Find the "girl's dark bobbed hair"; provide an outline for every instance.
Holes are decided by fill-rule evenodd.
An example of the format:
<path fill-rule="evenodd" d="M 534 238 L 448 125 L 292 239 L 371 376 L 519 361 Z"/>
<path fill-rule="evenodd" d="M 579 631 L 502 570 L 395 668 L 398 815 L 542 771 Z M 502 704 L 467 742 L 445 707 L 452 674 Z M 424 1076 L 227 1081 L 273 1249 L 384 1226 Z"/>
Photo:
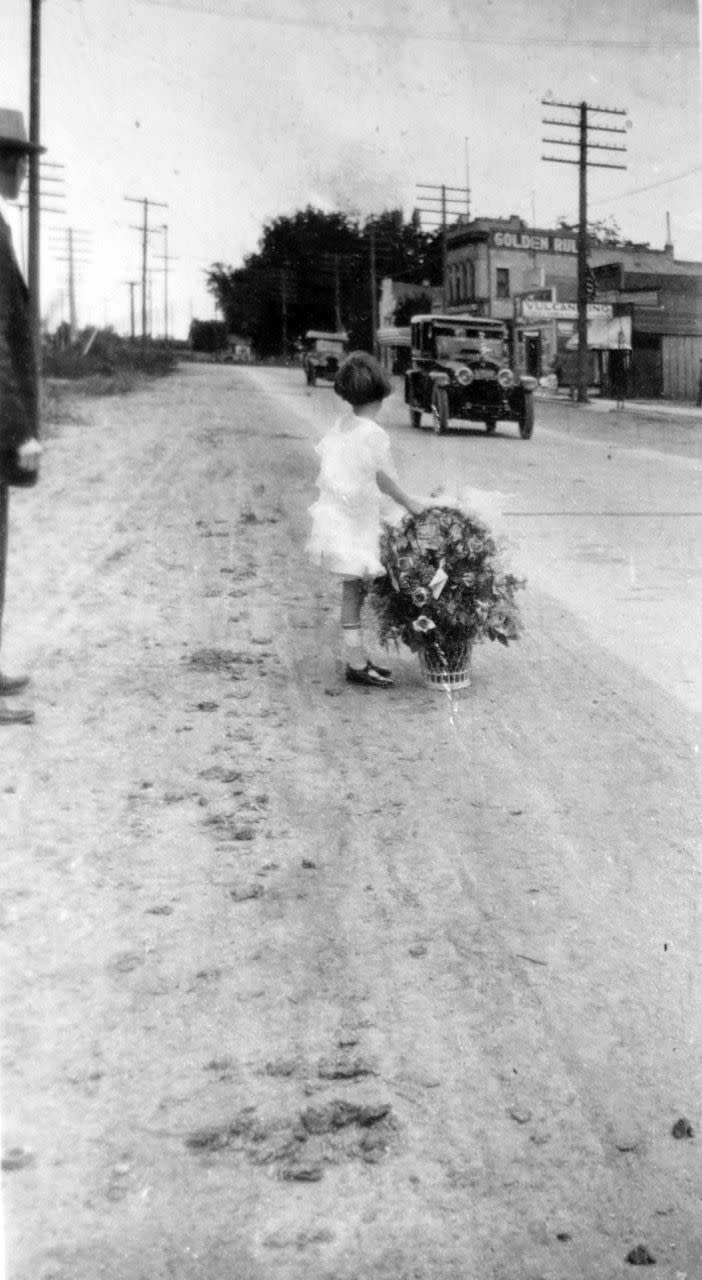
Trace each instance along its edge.
<path fill-rule="evenodd" d="M 335 378 L 334 389 L 338 396 L 354 407 L 361 407 L 384 399 L 392 393 L 392 387 L 389 379 L 378 361 L 369 352 L 357 351 L 349 354 L 340 367 Z"/>

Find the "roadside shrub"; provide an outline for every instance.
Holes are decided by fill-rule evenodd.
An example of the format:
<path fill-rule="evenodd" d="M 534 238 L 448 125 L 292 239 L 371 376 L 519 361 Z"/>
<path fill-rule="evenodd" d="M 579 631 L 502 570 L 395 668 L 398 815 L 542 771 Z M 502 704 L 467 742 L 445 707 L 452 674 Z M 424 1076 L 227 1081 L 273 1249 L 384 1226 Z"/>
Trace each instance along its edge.
<path fill-rule="evenodd" d="M 173 371 L 177 364 L 177 353 L 168 346 L 150 342 L 146 344 L 124 340 L 109 330 L 99 332 L 89 331 L 81 335 L 78 341 L 65 348 L 50 342 L 45 344 L 43 355 L 43 374 L 45 378 L 60 380 L 80 381 L 82 390 L 89 394 L 121 394 L 131 389 L 139 379 L 165 376 Z"/>

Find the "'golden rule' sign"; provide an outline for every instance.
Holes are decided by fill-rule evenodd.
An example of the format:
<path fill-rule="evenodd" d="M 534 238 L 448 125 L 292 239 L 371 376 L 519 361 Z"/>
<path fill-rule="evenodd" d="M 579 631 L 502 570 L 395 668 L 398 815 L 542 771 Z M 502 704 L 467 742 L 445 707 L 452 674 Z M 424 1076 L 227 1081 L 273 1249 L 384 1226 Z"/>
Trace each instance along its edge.
<path fill-rule="evenodd" d="M 577 238 L 562 232 L 518 232 L 494 230 L 491 234 L 491 243 L 494 248 L 576 255 L 577 251 Z"/>

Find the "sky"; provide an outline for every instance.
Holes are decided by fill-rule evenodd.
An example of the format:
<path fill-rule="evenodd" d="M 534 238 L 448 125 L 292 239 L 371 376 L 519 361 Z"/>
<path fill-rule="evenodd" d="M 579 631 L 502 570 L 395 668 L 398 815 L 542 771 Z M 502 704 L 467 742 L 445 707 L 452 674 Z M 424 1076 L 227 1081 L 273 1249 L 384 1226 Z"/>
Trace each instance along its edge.
<path fill-rule="evenodd" d="M 310 205 L 362 217 L 398 206 L 408 218 L 420 197 L 419 183 L 468 188 L 474 216 L 522 216 L 529 225 L 552 228 L 560 217 L 577 220 L 577 168 L 543 161 L 548 153 L 545 98 L 627 110 L 627 134 L 607 140 L 626 145 L 626 171 L 591 168 L 588 175 L 590 218 L 615 218 L 626 238 L 663 247 L 669 212 L 676 258 L 702 260 L 702 177 L 699 0 L 369 0 L 45 0 L 41 6 L 41 135 L 45 146 L 41 253 L 42 311 L 51 329 L 68 316 L 66 247 L 69 227 L 75 234 L 77 321 L 129 331 L 132 296 L 140 331 L 143 205 L 127 201 L 149 199 L 148 299 L 153 333 L 163 333 L 167 284 L 170 334 L 185 338 L 191 320 L 216 314 L 205 284 L 207 268 L 217 261 L 235 266 L 256 249 L 264 223 Z M 0 105 L 28 111 L 30 0 L 1 0 Z M 21 214 L 13 214 L 13 232 L 21 248 Z"/>

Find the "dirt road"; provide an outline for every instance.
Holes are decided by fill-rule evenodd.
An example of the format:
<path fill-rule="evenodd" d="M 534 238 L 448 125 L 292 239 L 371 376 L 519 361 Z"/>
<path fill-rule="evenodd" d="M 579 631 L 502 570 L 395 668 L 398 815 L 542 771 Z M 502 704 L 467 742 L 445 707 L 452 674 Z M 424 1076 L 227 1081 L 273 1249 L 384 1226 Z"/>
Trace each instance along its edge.
<path fill-rule="evenodd" d="M 11 1280 L 573 1280 L 629 1276 L 627 1253 L 643 1244 L 666 1280 L 702 1278 L 700 1136 L 673 1138 L 671 1128 L 683 1116 L 701 1133 L 699 720 L 662 688 L 597 644 L 577 616 L 534 586 L 524 595 L 526 635 L 512 650 L 478 649 L 471 689 L 451 699 L 424 689 L 411 654 L 396 660 L 397 686 L 381 695 L 342 685 L 335 660 L 336 600 L 301 557 L 315 468 L 305 419 L 248 371 L 188 366 L 166 383 L 118 401 L 83 402 L 51 440 L 41 489 L 13 501 L 13 547 L 32 545 L 31 571 L 22 582 L 11 567 L 6 666 L 29 660 L 36 679 L 37 726 L 4 731 L 0 821 L 4 835 L 2 1074 L 5 1232 Z"/>

